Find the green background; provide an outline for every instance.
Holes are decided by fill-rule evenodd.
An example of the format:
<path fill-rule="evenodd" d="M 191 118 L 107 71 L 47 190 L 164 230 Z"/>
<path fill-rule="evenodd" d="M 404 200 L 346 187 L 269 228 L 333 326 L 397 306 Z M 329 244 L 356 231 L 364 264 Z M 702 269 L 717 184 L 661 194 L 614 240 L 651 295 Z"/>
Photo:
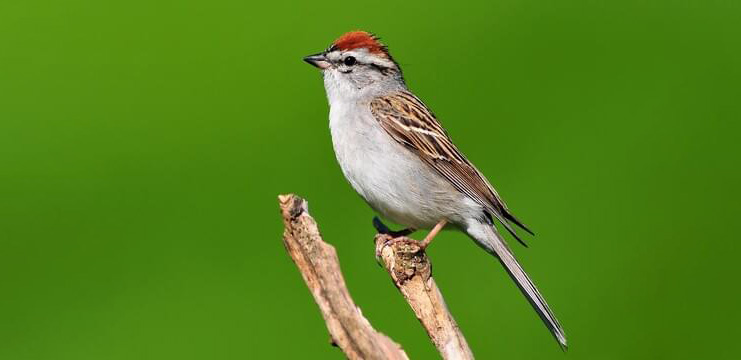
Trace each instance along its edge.
<path fill-rule="evenodd" d="M 294 192 L 306 197 L 327 241 L 336 246 L 351 293 L 373 325 L 403 345 L 412 359 L 436 358 L 435 349 L 373 256 L 371 211 L 345 182 L 333 156 L 328 128 L 328 108 L 319 72 L 301 61 L 302 56 L 320 51 L 345 31 L 361 28 L 379 33 L 403 67 L 410 88 L 434 110 L 460 148 L 491 180 L 516 214 L 537 232 L 528 249 L 511 244 L 566 328 L 571 351 L 564 355 L 499 265 L 461 234 L 446 232 L 430 248 L 438 285 L 479 359 L 733 359 L 741 352 L 738 242 L 741 81 L 741 1 L 585 1 L 377 2 L 123 1 L 4 1 L 0 2 L 0 359 L 158 359 L 343 358 L 339 350 L 331 347 L 320 314 L 282 245 L 277 194 Z"/>

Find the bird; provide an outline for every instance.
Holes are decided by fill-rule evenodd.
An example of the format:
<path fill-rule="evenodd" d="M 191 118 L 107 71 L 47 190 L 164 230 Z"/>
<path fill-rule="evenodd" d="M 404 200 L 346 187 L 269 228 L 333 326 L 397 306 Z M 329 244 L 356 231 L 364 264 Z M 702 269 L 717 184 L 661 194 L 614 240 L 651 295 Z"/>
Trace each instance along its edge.
<path fill-rule="evenodd" d="M 329 125 L 334 152 L 342 172 L 352 187 L 372 209 L 384 218 L 407 227 L 399 233 L 405 234 L 416 230 L 431 229 L 419 246 L 425 249 L 445 226 L 464 232 L 479 246 L 498 259 L 532 306 L 563 350 L 568 349 L 565 332 L 538 289 L 519 263 L 502 235 L 495 226 L 496 221 L 524 245 L 512 225 L 534 235 L 532 231 L 516 218 L 487 179 L 463 154 L 453 143 L 447 132 L 430 109 L 407 86 L 401 69 L 379 37 L 367 31 L 352 31 L 342 35 L 322 52 L 304 57 L 304 61 L 318 68 L 321 72 L 329 105 Z"/>

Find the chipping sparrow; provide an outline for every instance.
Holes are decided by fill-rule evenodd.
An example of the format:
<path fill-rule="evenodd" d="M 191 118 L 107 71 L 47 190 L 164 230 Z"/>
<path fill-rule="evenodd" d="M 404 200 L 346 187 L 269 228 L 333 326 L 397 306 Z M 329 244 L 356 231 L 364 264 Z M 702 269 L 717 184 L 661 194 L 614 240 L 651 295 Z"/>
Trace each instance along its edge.
<path fill-rule="evenodd" d="M 334 150 L 343 173 L 352 186 L 370 206 L 384 217 L 412 229 L 433 229 L 421 243 L 424 248 L 447 223 L 465 232 L 481 247 L 497 257 L 562 347 L 566 349 L 566 338 L 562 328 L 538 290 L 515 258 L 505 241 L 494 226 L 494 218 L 521 243 L 510 222 L 532 234 L 508 209 L 498 194 L 486 179 L 456 147 L 435 117 L 422 101 L 407 89 L 401 70 L 384 45 L 372 34 L 360 30 L 344 34 L 323 52 L 305 57 L 305 61 L 321 69 L 330 108 L 330 127 Z"/>

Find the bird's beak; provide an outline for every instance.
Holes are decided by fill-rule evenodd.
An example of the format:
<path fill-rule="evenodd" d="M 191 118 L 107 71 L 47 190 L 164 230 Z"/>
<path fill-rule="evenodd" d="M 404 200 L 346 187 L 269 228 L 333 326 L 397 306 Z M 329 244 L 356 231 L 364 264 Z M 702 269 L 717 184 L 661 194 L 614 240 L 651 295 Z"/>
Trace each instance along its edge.
<path fill-rule="evenodd" d="M 327 58 L 326 57 L 324 53 L 317 53 L 319 54 L 310 55 L 303 58 L 304 61 L 318 68 L 323 70 L 329 68 L 331 64 Z"/>

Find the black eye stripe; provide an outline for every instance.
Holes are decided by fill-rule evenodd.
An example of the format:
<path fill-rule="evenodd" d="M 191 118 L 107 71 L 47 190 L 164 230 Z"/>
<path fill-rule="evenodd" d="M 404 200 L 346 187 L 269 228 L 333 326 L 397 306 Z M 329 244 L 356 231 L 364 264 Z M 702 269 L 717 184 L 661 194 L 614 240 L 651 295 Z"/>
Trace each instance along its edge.
<path fill-rule="evenodd" d="M 384 75 L 388 75 L 391 71 L 391 69 L 386 67 L 384 67 L 374 63 L 369 64 L 374 68 L 379 71 Z"/>

